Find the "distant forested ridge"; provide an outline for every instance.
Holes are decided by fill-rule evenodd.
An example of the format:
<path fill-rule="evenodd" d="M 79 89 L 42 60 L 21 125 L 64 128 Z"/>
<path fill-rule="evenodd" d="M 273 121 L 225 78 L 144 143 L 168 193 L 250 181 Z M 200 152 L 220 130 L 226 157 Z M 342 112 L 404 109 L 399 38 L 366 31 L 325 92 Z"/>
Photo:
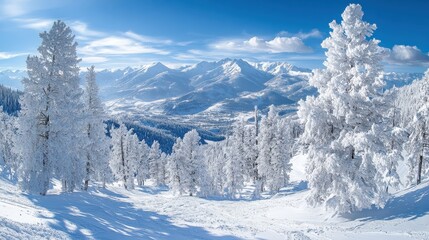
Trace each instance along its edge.
<path fill-rule="evenodd" d="M 10 88 L 0 85 L 0 105 L 3 106 L 3 111 L 9 113 L 7 114 L 16 115 L 20 108 L 19 97 L 23 93 L 17 90 L 13 90 Z"/>

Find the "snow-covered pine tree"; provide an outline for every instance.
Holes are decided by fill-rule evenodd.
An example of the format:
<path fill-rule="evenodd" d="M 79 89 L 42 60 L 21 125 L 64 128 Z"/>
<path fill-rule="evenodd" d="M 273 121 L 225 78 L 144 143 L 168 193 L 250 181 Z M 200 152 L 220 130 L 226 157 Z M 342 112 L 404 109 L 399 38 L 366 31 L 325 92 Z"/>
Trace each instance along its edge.
<path fill-rule="evenodd" d="M 16 173 L 19 167 L 20 163 L 18 159 L 14 150 L 15 149 L 16 127 L 16 117 L 8 115 L 5 111 L 4 113 L 0 105 L 0 166 L 3 171 L 3 175 L 6 171 L 9 176 L 14 178 L 16 177 Z"/>
<path fill-rule="evenodd" d="M 401 110 L 403 114 L 409 114 L 414 116 L 411 122 L 406 118 L 403 124 L 407 126 L 407 130 L 410 135 L 405 145 L 406 155 L 406 161 L 409 171 L 407 175 L 407 185 L 410 185 L 414 183 L 419 184 L 423 178 L 427 178 L 429 171 L 429 164 L 427 160 L 429 147 L 429 134 L 428 130 L 429 118 L 429 103 L 428 99 L 429 89 L 429 71 L 428 69 L 422 79 L 415 81 L 412 85 L 399 90 L 398 91 L 398 96 L 397 103 L 403 106 Z M 409 98 L 408 97 L 411 91 L 413 91 L 413 96 Z M 412 106 L 407 105 L 412 103 Z"/>
<path fill-rule="evenodd" d="M 159 185 L 161 186 L 165 186 L 166 184 L 167 175 L 166 173 L 167 157 L 168 159 L 168 155 L 161 151 L 160 159 L 159 161 L 161 168 L 160 166 L 160 171 L 158 173 Z"/>
<path fill-rule="evenodd" d="M 289 118 L 285 118 L 280 120 L 277 124 L 276 130 L 277 142 L 277 147 L 276 152 L 277 158 L 277 164 L 279 164 L 281 169 L 279 179 L 277 180 L 280 187 L 286 186 L 289 182 L 289 175 L 292 169 L 290 161 L 293 155 L 293 150 L 295 142 L 294 133 L 294 124 Z"/>
<path fill-rule="evenodd" d="M 112 138 L 111 143 L 112 145 L 110 159 L 110 166 L 116 180 L 119 180 L 123 182 L 125 189 L 134 189 L 134 177 L 137 169 L 137 165 L 139 158 L 139 142 L 137 136 L 134 134 L 132 129 L 128 130 L 124 124 L 120 124 L 118 128 L 111 130 L 111 134 Z"/>
<path fill-rule="evenodd" d="M 208 145 L 205 146 L 204 151 L 204 155 L 206 159 L 207 163 L 207 173 L 210 179 L 211 179 L 209 188 L 210 188 L 212 194 L 218 195 L 222 195 L 224 190 L 223 188 L 225 183 L 225 179 L 224 168 L 227 157 L 226 146 L 227 148 L 228 137 L 226 140 Z"/>
<path fill-rule="evenodd" d="M 172 153 L 168 156 L 167 161 L 166 170 L 167 168 L 167 184 L 171 191 L 175 194 L 177 194 L 182 195 L 185 191 L 184 186 L 182 183 L 182 172 L 184 172 L 184 166 L 183 166 L 185 163 L 184 156 L 182 153 L 182 148 L 183 142 L 181 138 L 177 138 L 175 143 L 172 148 Z"/>
<path fill-rule="evenodd" d="M 158 142 L 159 141 L 154 141 L 150 149 L 148 157 L 150 173 L 150 177 L 153 179 L 155 186 L 159 186 L 164 185 L 164 166 L 162 162 L 160 146 Z"/>
<path fill-rule="evenodd" d="M 227 156 L 226 161 L 224 167 L 225 180 L 223 190 L 224 188 L 224 194 L 231 198 L 235 198 L 238 193 L 243 189 L 244 185 L 244 162 L 246 157 L 245 146 L 247 141 L 246 136 L 246 125 L 244 119 L 241 119 L 233 125 L 233 132 L 232 136 L 228 137 L 227 142 L 227 148 L 225 149 L 227 152 Z"/>
<path fill-rule="evenodd" d="M 84 96 L 86 129 L 85 130 L 87 139 L 86 156 L 86 171 L 84 185 L 84 190 L 87 190 L 89 181 L 101 181 L 104 187 L 110 175 L 109 160 L 109 142 L 105 132 L 106 130 L 106 124 L 102 121 L 105 117 L 103 106 L 98 95 L 98 87 L 96 81 L 96 75 L 94 66 L 91 66 L 88 70 L 86 78 L 86 86 Z"/>
<path fill-rule="evenodd" d="M 145 180 L 148 178 L 149 174 L 149 166 L 148 157 L 150 149 L 148 145 L 146 143 L 144 139 L 140 142 L 139 151 L 139 157 L 138 157 L 136 178 L 138 183 L 139 188 L 140 187 L 144 186 Z"/>
<path fill-rule="evenodd" d="M 408 154 L 407 159 L 407 164 L 409 171 L 407 177 L 407 184 L 410 185 L 414 182 L 417 184 L 421 183 L 422 178 L 426 178 L 429 174 L 429 166 L 427 158 L 428 157 L 429 137 L 429 133 L 428 129 L 429 123 L 429 101 L 427 101 L 418 111 L 414 117 L 414 119 L 410 127 L 411 134 L 408 141 L 406 145 L 406 149 Z"/>
<path fill-rule="evenodd" d="M 187 193 L 191 196 L 196 195 L 199 186 L 200 193 L 203 195 L 207 195 L 207 189 L 202 189 L 210 184 L 206 178 L 207 174 L 205 171 L 206 165 L 202 157 L 202 153 L 200 143 L 200 137 L 197 131 L 194 129 L 184 135 L 183 139 L 178 138 L 173 146 L 173 150 L 171 155 L 168 159 L 167 167 L 168 177 L 168 185 L 173 192 L 181 194 Z"/>
<path fill-rule="evenodd" d="M 244 173 L 245 181 L 250 182 L 255 182 L 257 178 L 257 166 L 256 162 L 258 155 L 258 150 L 256 142 L 257 138 L 256 139 L 256 134 L 254 126 L 248 126 L 245 128 L 244 137 L 245 140 L 244 145 Z"/>
<path fill-rule="evenodd" d="M 2 106 L 0 106 L 0 165 L 10 165 L 13 160 L 13 151 L 12 153 L 13 145 L 13 141 L 12 143 L 14 133 L 13 130 L 14 126 L 13 125 L 13 121 L 12 116 L 10 116 L 6 113 L 3 110 Z"/>
<path fill-rule="evenodd" d="M 267 116 L 262 118 L 258 140 L 258 144 L 259 152 L 257 160 L 258 172 L 261 178 L 262 184 L 261 191 L 266 187 L 271 193 L 276 192 L 284 185 L 286 177 L 283 174 L 283 170 L 287 169 L 284 161 L 286 158 L 283 144 L 283 129 L 280 129 L 280 119 L 277 111 L 273 105 L 271 105 Z"/>
<path fill-rule="evenodd" d="M 318 89 L 319 95 L 315 97 L 310 97 L 299 103 L 298 115 L 305 128 L 302 138 L 303 142 L 308 146 L 308 164 L 306 169 L 308 176 L 310 191 L 307 199 L 310 204 L 324 204 L 340 213 L 353 211 L 371 207 L 372 203 L 381 208 L 388 197 L 384 180 L 381 176 L 384 169 L 379 169 L 379 162 L 385 161 L 383 154 L 377 155 L 377 150 L 384 150 L 388 149 L 378 137 L 386 128 L 379 125 L 383 122 L 379 107 L 376 101 L 383 85 L 381 62 L 384 52 L 378 45 L 379 41 L 374 39 L 368 40 L 376 29 L 375 25 L 362 21 L 363 14 L 360 4 L 350 4 L 342 14 L 342 21 L 340 25 L 334 21 L 330 23 L 331 30 L 330 37 L 322 41 L 322 47 L 327 49 L 326 55 L 327 59 L 324 63 L 326 68 L 322 70 L 315 70 L 310 80 L 310 84 Z"/>
<path fill-rule="evenodd" d="M 82 183 L 85 171 L 85 167 L 80 152 L 83 137 L 82 108 L 83 110 L 81 99 L 82 91 L 79 87 L 79 60 L 76 53 L 77 44 L 70 28 L 60 21 L 56 21 L 50 31 L 41 33 L 42 43 L 38 49 L 40 55 L 27 57 L 27 66 L 28 78 L 23 79 L 24 93 L 20 101 L 22 108 L 19 119 L 18 153 L 20 151 L 23 164 L 21 171 L 21 187 L 26 191 L 45 195 L 49 187 L 50 181 L 54 173 L 61 180 L 64 191 L 71 191 Z"/>
<path fill-rule="evenodd" d="M 127 189 L 134 189 L 135 185 L 135 178 L 137 171 L 140 158 L 140 142 L 136 134 L 134 134 L 133 129 L 131 129 L 127 132 L 126 139 L 126 152 L 125 150 L 126 155 L 125 160 L 126 158 L 126 165 L 125 172 L 127 181 L 126 183 Z"/>
<path fill-rule="evenodd" d="M 200 146 L 200 137 L 197 131 L 194 129 L 184 135 L 182 144 L 181 148 L 181 152 L 183 156 L 184 164 L 182 165 L 183 169 L 181 178 L 181 182 L 188 193 L 191 196 L 195 195 L 197 191 L 197 187 L 201 182 L 201 178 L 206 177 L 201 175 L 201 170 L 204 166 L 200 163 L 202 163 L 202 158 Z"/>

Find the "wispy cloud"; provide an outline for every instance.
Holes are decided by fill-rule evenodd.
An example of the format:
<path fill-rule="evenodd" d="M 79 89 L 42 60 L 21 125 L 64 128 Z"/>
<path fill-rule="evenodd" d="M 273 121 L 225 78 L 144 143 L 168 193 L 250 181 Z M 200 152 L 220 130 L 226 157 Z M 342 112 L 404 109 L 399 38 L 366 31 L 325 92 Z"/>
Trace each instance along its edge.
<path fill-rule="evenodd" d="M 86 23 L 79 21 L 74 21 L 70 23 L 70 27 L 76 35 L 76 38 L 80 40 L 87 40 L 91 38 L 92 37 L 98 37 L 105 36 L 106 34 L 102 32 L 93 30 L 94 29 L 90 29 Z"/>
<path fill-rule="evenodd" d="M 4 52 L 0 52 L 0 60 L 9 59 L 21 56 L 28 55 L 28 53 L 12 53 Z"/>
<path fill-rule="evenodd" d="M 163 39 L 147 36 L 142 35 L 135 33 L 131 31 L 128 31 L 124 33 L 124 36 L 128 37 L 137 41 L 139 41 L 145 43 L 149 43 L 165 45 L 170 45 L 174 43 L 172 40 L 168 39 Z"/>
<path fill-rule="evenodd" d="M 83 63 L 100 63 L 109 61 L 108 56 L 117 55 L 153 54 L 166 55 L 170 52 L 160 48 L 163 46 L 175 43 L 168 39 L 163 39 L 140 35 L 130 31 L 123 33 L 118 33 L 114 35 L 104 32 L 95 30 L 89 27 L 87 23 L 80 21 L 66 21 L 76 36 L 76 40 L 80 41 L 78 52 L 83 55 Z M 52 25 L 55 20 L 51 19 L 29 18 L 15 18 L 14 20 L 20 27 L 40 31 L 48 30 Z"/>
<path fill-rule="evenodd" d="M 50 0 L 38 0 L 37 2 L 30 0 L 0 0 L 0 14 L 1 12 L 0 18 L 5 17 L 9 18 L 12 17 L 17 17 L 25 15 L 37 10 L 52 8 L 53 8 L 62 4 L 63 4 L 62 1 Z"/>
<path fill-rule="evenodd" d="M 216 49 L 229 51 L 234 52 L 240 51 L 240 52 L 263 53 L 307 53 L 312 51 L 312 49 L 304 44 L 301 38 L 297 37 L 282 37 L 278 36 L 270 40 L 266 40 L 255 36 L 249 39 L 245 40 L 229 40 L 216 42 L 210 45 L 210 47 Z"/>
<path fill-rule="evenodd" d="M 317 29 L 313 29 L 309 32 L 303 32 L 301 31 L 297 33 L 292 33 L 285 31 L 280 32 L 278 35 L 278 36 L 289 37 L 297 37 L 303 40 L 310 38 L 322 38 L 322 33 Z"/>
<path fill-rule="evenodd" d="M 118 36 L 111 36 L 91 41 L 82 47 L 78 49 L 78 52 L 85 55 L 116 55 L 139 54 L 144 54 L 148 53 L 164 55 L 169 54 L 169 52 L 164 50 L 142 45 L 142 43 L 130 38 Z"/>
<path fill-rule="evenodd" d="M 41 31 L 49 29 L 53 24 L 53 22 L 56 20 L 50 19 L 30 18 L 15 18 L 14 21 L 18 23 L 21 28 L 31 29 L 34 30 Z"/>
<path fill-rule="evenodd" d="M 420 49 L 415 46 L 399 45 L 394 45 L 392 49 L 388 49 L 388 56 L 386 59 L 387 62 L 392 64 L 405 65 L 424 66 L 428 66 L 429 64 L 429 54 L 427 53 L 423 53 Z"/>

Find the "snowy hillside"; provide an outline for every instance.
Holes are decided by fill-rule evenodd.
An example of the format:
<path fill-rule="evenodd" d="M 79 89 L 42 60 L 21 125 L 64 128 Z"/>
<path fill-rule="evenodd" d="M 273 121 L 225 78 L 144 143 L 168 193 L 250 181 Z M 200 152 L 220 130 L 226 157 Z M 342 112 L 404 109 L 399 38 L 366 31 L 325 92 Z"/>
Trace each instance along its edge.
<path fill-rule="evenodd" d="M 262 200 L 247 200 L 251 185 L 243 191 L 243 199 L 234 201 L 215 198 L 176 197 L 164 189 L 149 186 L 128 191 L 117 185 L 109 185 L 107 189 L 92 188 L 87 192 L 60 194 L 58 182 L 54 182 L 56 187 L 48 192 L 49 196 L 39 196 L 22 194 L 18 187 L 3 177 L 0 178 L 0 211 L 2 215 L 0 223 L 0 239 L 213 239 L 297 239 L 301 240 L 338 239 L 429 239 L 429 230 L 427 226 L 429 219 L 429 182 L 396 193 L 383 209 L 374 209 L 340 216 L 329 212 L 322 208 L 312 208 L 307 205 L 305 199 L 308 192 L 303 174 L 305 159 L 302 155 L 292 160 L 291 184 L 275 195 Z"/>

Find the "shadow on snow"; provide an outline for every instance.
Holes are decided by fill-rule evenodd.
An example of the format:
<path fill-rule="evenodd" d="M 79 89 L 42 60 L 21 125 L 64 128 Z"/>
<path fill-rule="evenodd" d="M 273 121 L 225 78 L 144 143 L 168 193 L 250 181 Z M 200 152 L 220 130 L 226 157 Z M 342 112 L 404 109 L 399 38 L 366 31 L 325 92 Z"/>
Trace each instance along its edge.
<path fill-rule="evenodd" d="M 73 239 L 239 239 L 233 236 L 218 236 L 210 233 L 201 227 L 187 226 L 177 226 L 172 223 L 167 216 L 136 208 L 130 203 L 123 201 L 129 197 L 104 189 L 100 190 L 92 190 L 88 192 L 65 193 L 58 195 L 37 196 L 31 195 L 28 196 L 35 204 L 48 210 L 52 213 L 39 216 L 49 220 L 51 228 L 67 233 Z"/>
<path fill-rule="evenodd" d="M 294 194 L 308 189 L 308 181 L 301 181 L 299 182 L 292 182 L 288 184 L 288 186 L 281 188 L 278 193 L 272 194 L 268 192 L 263 192 L 260 197 L 255 197 L 253 196 L 255 185 L 250 185 L 246 186 L 241 192 L 239 197 L 234 198 L 226 196 L 214 196 L 200 197 L 207 200 L 222 201 L 247 201 L 249 202 L 254 201 L 265 200 L 269 199 L 282 197 Z"/>
<path fill-rule="evenodd" d="M 383 209 L 379 209 L 375 208 L 363 210 L 362 211 L 348 214 L 344 214 L 343 217 L 352 220 L 368 221 L 379 220 L 391 220 L 400 218 L 404 219 L 413 220 L 429 214 L 429 181 L 424 187 L 420 187 L 414 190 L 412 188 L 407 191 L 410 191 L 402 195 L 398 196 L 392 198 L 388 201 Z"/>

